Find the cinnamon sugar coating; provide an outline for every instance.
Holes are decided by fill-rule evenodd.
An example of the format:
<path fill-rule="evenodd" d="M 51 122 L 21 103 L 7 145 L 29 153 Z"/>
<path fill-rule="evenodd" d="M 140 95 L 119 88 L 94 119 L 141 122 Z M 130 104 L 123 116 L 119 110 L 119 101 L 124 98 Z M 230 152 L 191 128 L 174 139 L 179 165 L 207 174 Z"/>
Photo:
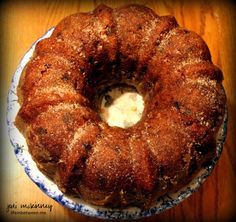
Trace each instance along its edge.
<path fill-rule="evenodd" d="M 138 206 L 144 208 L 149 207 L 160 195 L 177 190 L 187 184 L 203 165 L 216 155 L 216 137 L 223 120 L 226 98 L 221 84 L 223 77 L 221 70 L 212 63 L 209 49 L 200 36 L 179 26 L 173 16 L 159 16 L 150 9 L 139 5 L 127 5 L 120 8 L 113 9 L 101 4 L 92 12 L 74 14 L 63 19 L 55 28 L 51 37 L 40 41 L 37 45 L 33 57 L 27 65 L 18 88 L 21 107 L 16 119 L 16 125 L 26 137 L 30 153 L 40 169 L 55 182 L 62 191 L 79 197 L 92 204 L 113 207 Z M 138 123 L 126 129 L 110 126 L 102 121 L 97 111 L 96 96 L 106 88 L 121 83 L 134 86 L 143 97 L 145 105 L 142 117 Z"/>

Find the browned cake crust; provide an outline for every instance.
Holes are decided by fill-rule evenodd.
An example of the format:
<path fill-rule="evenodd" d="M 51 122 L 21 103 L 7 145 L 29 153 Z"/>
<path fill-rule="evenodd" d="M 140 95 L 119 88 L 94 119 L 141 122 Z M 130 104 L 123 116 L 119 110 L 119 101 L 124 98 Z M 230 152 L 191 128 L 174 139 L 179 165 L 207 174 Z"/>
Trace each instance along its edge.
<path fill-rule="evenodd" d="M 22 102 L 16 121 L 16 125 L 26 137 L 29 150 L 38 166 L 43 172 L 56 182 L 62 191 L 78 196 L 93 204 L 114 207 L 123 207 L 129 205 L 148 207 L 159 196 L 178 189 L 188 183 L 202 165 L 215 156 L 216 148 L 216 136 L 223 119 L 226 100 L 222 85 L 222 72 L 212 64 L 210 52 L 204 41 L 195 33 L 179 27 L 174 17 L 156 15 L 151 9 L 137 5 L 128 5 L 114 10 L 104 5 L 100 5 L 92 12 L 74 14 L 63 19 L 56 27 L 51 37 L 37 43 L 34 56 L 28 64 L 19 86 L 19 92 Z M 141 120 L 130 128 L 111 127 L 102 121 L 96 110 L 96 95 L 106 87 L 117 83 L 125 83 L 135 86 L 144 99 L 145 107 Z"/>

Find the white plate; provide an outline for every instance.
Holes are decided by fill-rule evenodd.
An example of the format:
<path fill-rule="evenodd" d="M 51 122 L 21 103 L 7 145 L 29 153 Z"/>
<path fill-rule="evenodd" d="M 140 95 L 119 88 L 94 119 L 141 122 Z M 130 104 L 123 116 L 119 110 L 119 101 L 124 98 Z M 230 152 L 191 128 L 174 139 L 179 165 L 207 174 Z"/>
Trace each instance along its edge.
<path fill-rule="evenodd" d="M 55 28 L 52 28 L 35 42 L 24 56 L 19 64 L 12 80 L 8 96 L 7 117 L 7 121 L 8 131 L 11 143 L 14 149 L 15 155 L 27 174 L 31 179 L 42 191 L 62 205 L 75 211 L 88 216 L 96 217 L 106 219 L 136 219 L 145 217 L 160 213 L 176 205 L 196 191 L 211 173 L 222 152 L 227 130 L 227 108 L 223 123 L 219 131 L 217 142 L 217 155 L 209 164 L 202 169 L 196 177 L 192 180 L 190 184 L 179 191 L 175 193 L 171 193 L 160 198 L 156 202 L 153 206 L 145 210 L 135 207 L 131 207 L 123 209 L 115 209 L 99 207 L 86 203 L 80 199 L 71 197 L 62 193 L 58 188 L 56 184 L 39 171 L 29 152 L 25 138 L 23 136 L 18 130 L 14 124 L 15 118 L 20 107 L 19 102 L 18 104 L 17 88 L 21 74 L 25 66 L 33 54 L 36 43 L 42 39 L 50 36 Z"/>

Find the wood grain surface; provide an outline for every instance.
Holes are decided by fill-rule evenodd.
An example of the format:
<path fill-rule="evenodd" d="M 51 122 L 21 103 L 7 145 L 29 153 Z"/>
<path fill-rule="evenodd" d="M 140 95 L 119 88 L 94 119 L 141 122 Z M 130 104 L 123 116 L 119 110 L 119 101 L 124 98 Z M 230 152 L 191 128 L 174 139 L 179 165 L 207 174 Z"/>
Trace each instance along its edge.
<path fill-rule="evenodd" d="M 93 10 L 95 6 L 102 2 L 112 7 L 117 7 L 129 2 L 127 1 L 93 1 L 6 1 L 1 4 L 1 77 L 1 98 L 3 102 L 1 106 L 3 110 L 1 117 L 2 136 L 1 145 L 1 182 L 2 186 L 1 193 L 1 215 L 8 221 L 103 221 L 95 218 L 89 218 L 69 210 L 63 207 L 53 200 L 45 195 L 27 176 L 15 157 L 6 132 L 5 121 L 6 100 L 8 91 L 13 74 L 20 60 L 34 41 L 44 34 L 47 30 L 58 23 L 63 17 L 76 12 Z M 140 3 L 150 7 L 160 15 L 165 15 L 170 14 L 175 16 L 180 25 L 192 30 L 201 35 L 208 45 L 212 54 L 212 61 L 221 68 L 224 74 L 224 85 L 227 96 L 229 117 L 227 138 L 222 155 L 212 174 L 197 192 L 177 206 L 159 215 L 158 215 L 138 221 L 228 221 L 233 218 L 236 212 L 236 115 L 236 79 L 235 58 L 236 58 L 235 41 L 236 37 L 235 30 L 236 13 L 234 4 L 226 1 L 194 1 L 191 4 L 186 1 L 161 1 L 128 1 L 131 3 Z M 45 203 L 53 205 L 52 212 L 47 211 L 45 215 L 13 215 L 6 211 L 8 204 L 20 205 L 25 203 Z"/>

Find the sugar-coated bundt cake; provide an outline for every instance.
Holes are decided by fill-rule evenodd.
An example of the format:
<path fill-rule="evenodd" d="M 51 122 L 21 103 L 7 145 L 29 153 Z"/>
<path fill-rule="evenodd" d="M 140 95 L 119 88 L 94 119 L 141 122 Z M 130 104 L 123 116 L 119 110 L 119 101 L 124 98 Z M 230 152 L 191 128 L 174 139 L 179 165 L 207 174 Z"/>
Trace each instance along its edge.
<path fill-rule="evenodd" d="M 55 28 L 50 38 L 44 39 L 37 43 L 33 57 L 27 65 L 23 74 L 18 88 L 21 107 L 16 119 L 16 125 L 25 136 L 30 152 L 38 167 L 55 182 L 63 192 L 78 196 L 92 204 L 113 207 L 135 206 L 148 207 L 159 197 L 168 192 L 175 191 L 187 184 L 203 165 L 216 155 L 216 137 L 224 116 L 226 99 L 222 86 L 222 72 L 212 63 L 209 49 L 203 40 L 195 33 L 180 27 L 173 16 L 159 16 L 150 9 L 139 5 L 127 5 L 116 10 L 100 4 L 93 12 L 73 14 L 62 20 Z M 112 127 L 102 120 L 97 110 L 96 98 L 105 88 L 121 83 L 134 86 L 143 97 L 145 106 L 140 122 L 128 128 Z"/>

